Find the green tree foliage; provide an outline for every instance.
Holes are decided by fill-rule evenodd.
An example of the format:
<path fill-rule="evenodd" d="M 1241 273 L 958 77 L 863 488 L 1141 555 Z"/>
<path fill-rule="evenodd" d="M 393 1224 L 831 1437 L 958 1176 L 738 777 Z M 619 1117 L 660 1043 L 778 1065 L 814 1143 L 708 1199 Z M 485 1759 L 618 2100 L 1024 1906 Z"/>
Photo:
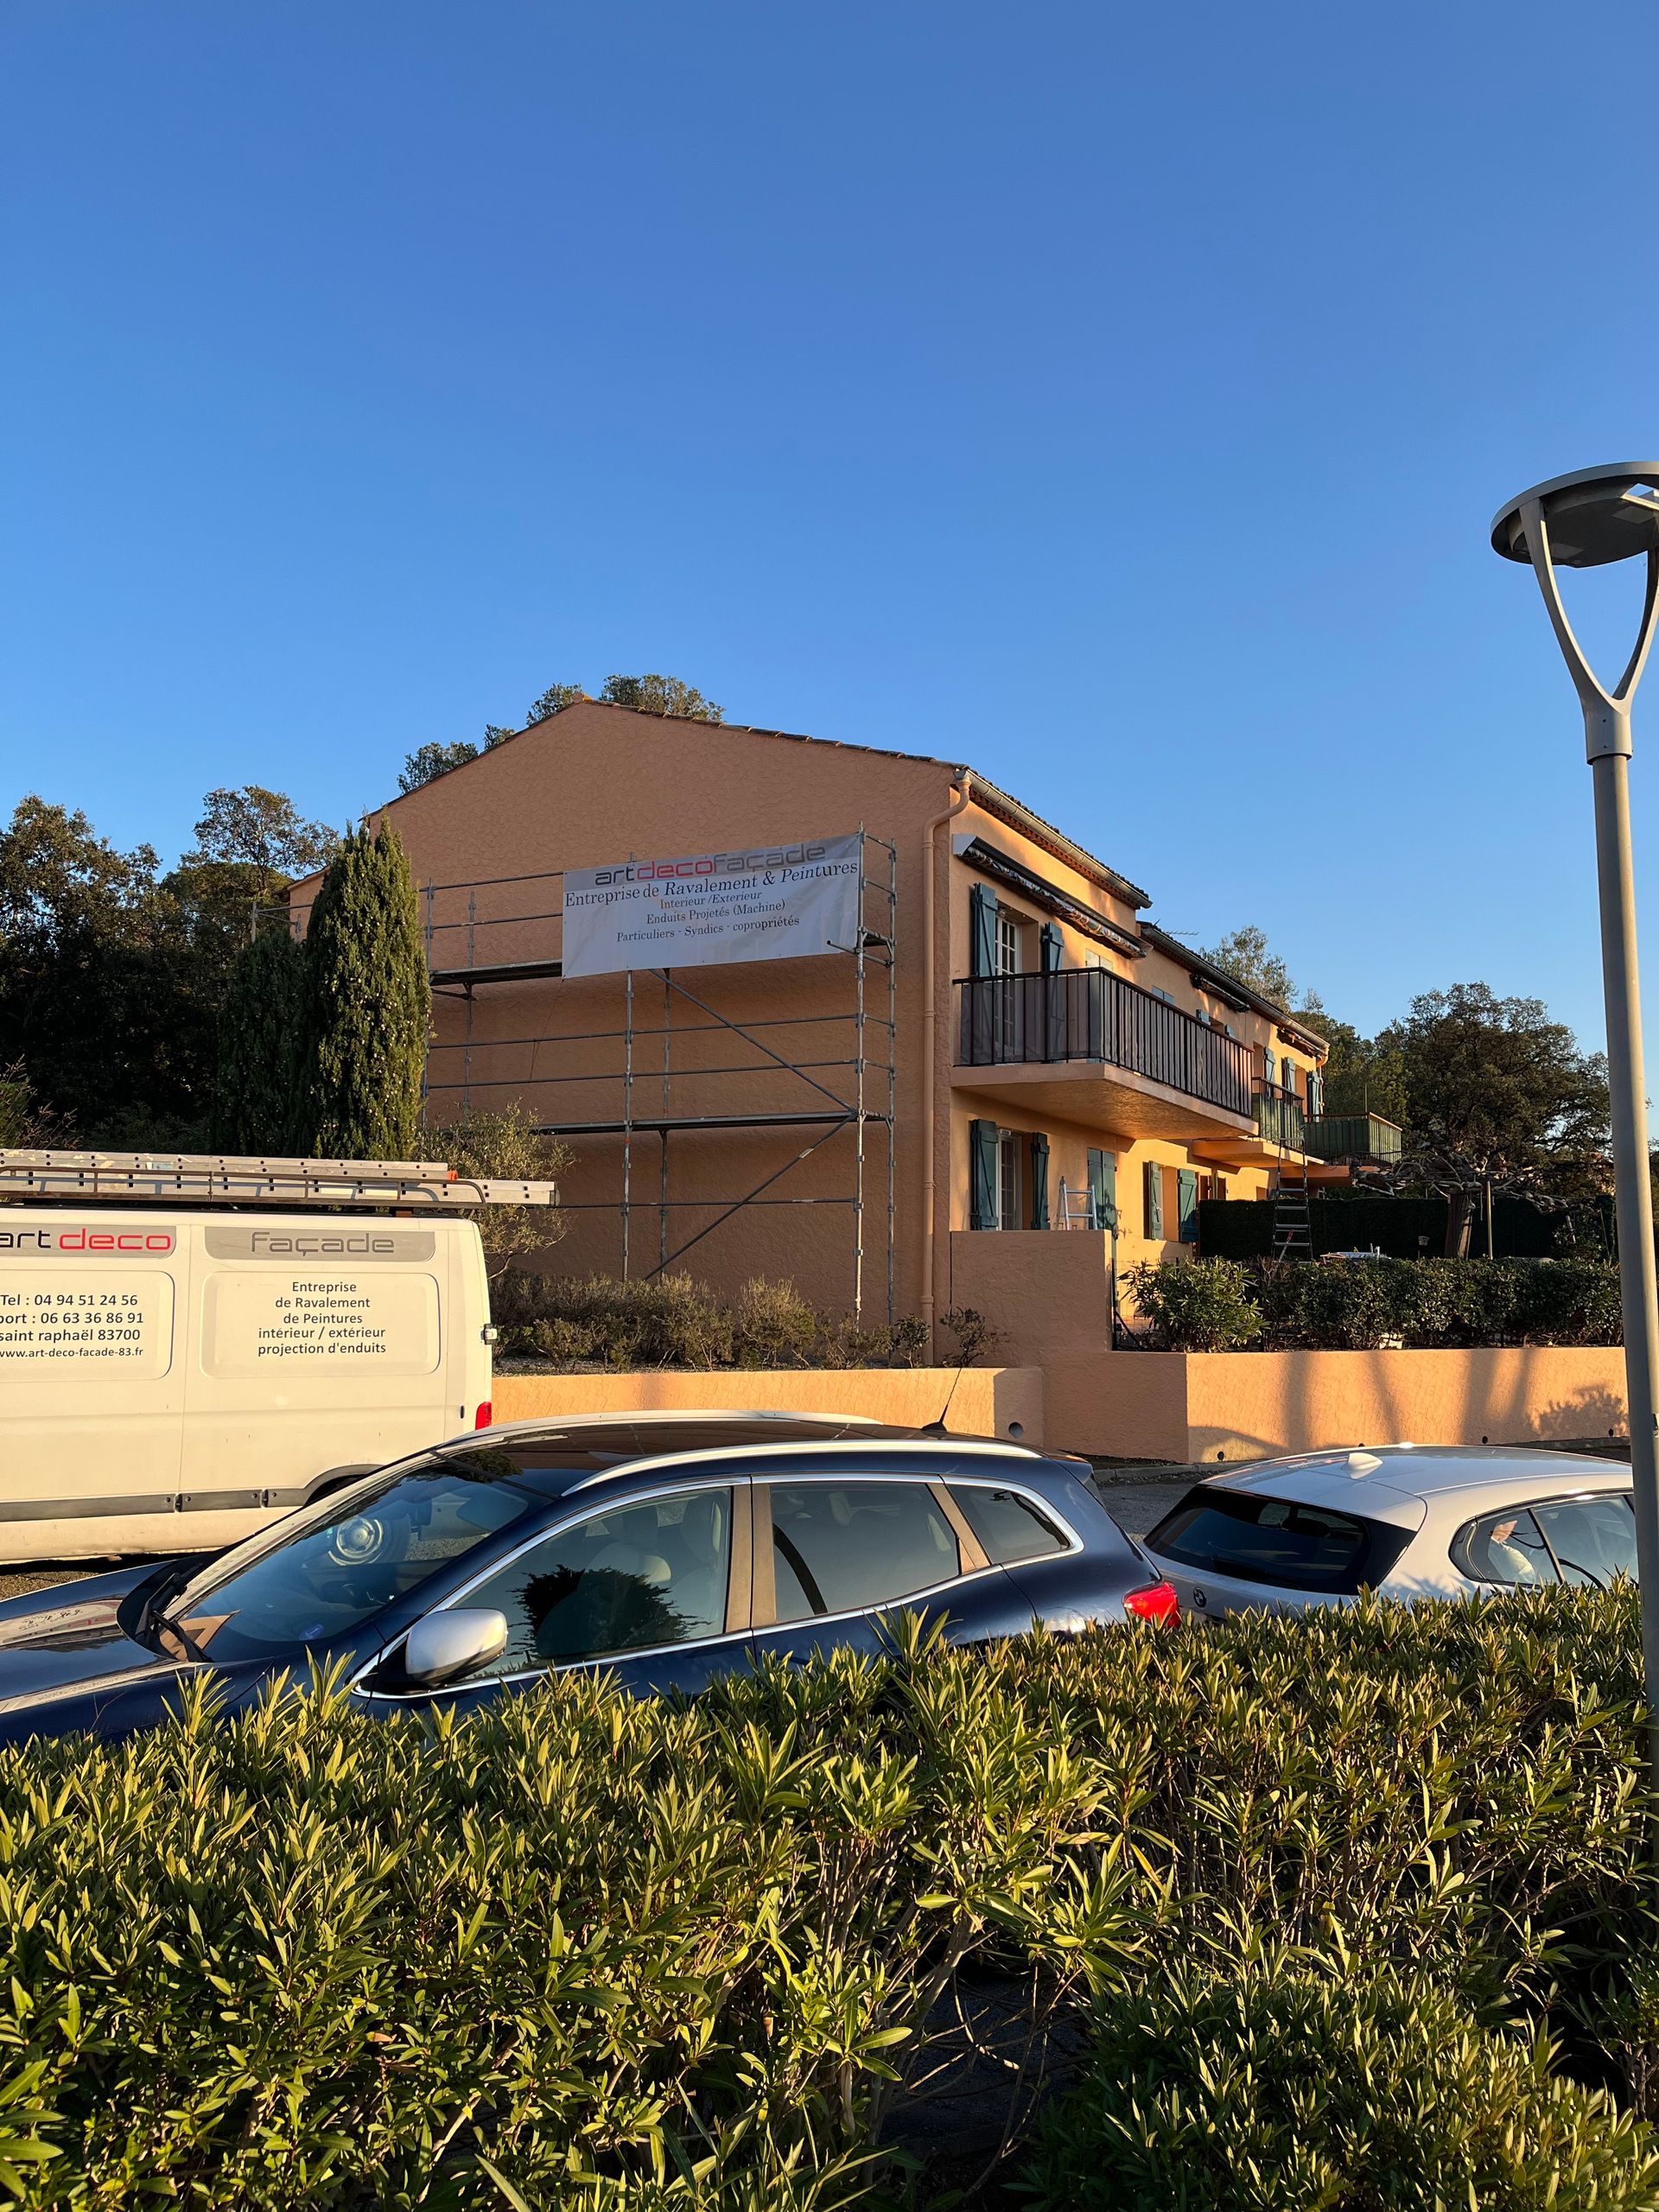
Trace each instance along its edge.
<path fill-rule="evenodd" d="M 724 710 L 705 699 L 700 691 L 675 677 L 652 673 L 639 676 L 612 675 L 599 695 L 603 701 L 668 717 L 721 722 Z M 463 739 L 447 743 L 429 741 L 407 755 L 398 779 L 399 791 L 405 796 L 517 734 L 515 729 L 486 723 L 482 745 Z M 525 728 L 550 718 L 566 707 L 589 696 L 579 683 L 554 683 L 537 696 L 526 709 Z"/>
<path fill-rule="evenodd" d="M 1285 961 L 1272 950 L 1263 930 L 1249 924 L 1229 933 L 1213 948 L 1201 948 L 1198 956 L 1236 979 L 1289 1012 L 1294 1004 L 1295 988 Z"/>
<path fill-rule="evenodd" d="M 145 844 L 123 854 L 96 835 L 86 816 L 30 796 L 21 800 L 0 836 L 0 1065 L 22 1064 L 40 1110 L 73 1122 L 81 1143 L 183 1143 L 201 1136 L 208 1110 L 220 967 L 181 890 L 160 880 L 156 852 Z"/>
<path fill-rule="evenodd" d="M 467 1113 L 447 1123 L 429 1125 L 423 1136 L 423 1157 L 441 1158 L 461 1176 L 518 1181 L 556 1181 L 569 1164 L 571 1154 L 557 1140 L 537 1133 L 527 1109 L 517 1103 L 502 1110 Z M 497 1205 L 463 1211 L 478 1225 L 489 1272 L 495 1276 L 513 1258 L 553 1243 L 563 1234 L 565 1224 L 556 1210 L 543 1206 Z"/>
<path fill-rule="evenodd" d="M 339 834 L 327 825 L 303 819 L 287 795 L 251 785 L 208 791 L 195 830 L 196 843 L 163 880 L 163 888 L 177 899 L 188 917 L 192 941 L 207 974 L 206 980 L 215 1001 L 223 996 L 235 959 L 251 941 L 260 913 L 280 905 L 289 884 L 325 867 L 340 845 Z"/>
<path fill-rule="evenodd" d="M 1501 998 L 1478 982 L 1419 995 L 1404 1020 L 1389 1027 L 1378 1040 L 1399 1052 L 1408 1122 L 1414 1141 L 1422 1147 L 1468 1161 L 1478 1174 L 1513 1179 L 1603 1153 L 1608 1141 L 1609 1103 L 1605 1060 L 1580 1052 L 1570 1027 L 1551 1020 L 1541 1000 L 1521 997 Z"/>
<path fill-rule="evenodd" d="M 613 674 L 607 678 L 600 696 L 603 701 L 668 717 L 720 722 L 723 720 L 723 709 L 704 699 L 702 693 L 677 677 L 657 673 L 637 676 Z"/>
<path fill-rule="evenodd" d="M 309 916 L 305 943 L 307 974 L 299 1084 L 298 1149 L 315 1157 L 371 1159 L 411 1157 L 419 1132 L 422 1082 L 429 1026 L 430 989 L 416 896 L 405 854 L 395 833 L 385 828 L 372 835 L 365 826 L 347 837 L 327 871 Z"/>
<path fill-rule="evenodd" d="M 1403 1126 L 1407 1111 L 1403 1060 L 1398 1046 L 1386 1036 L 1373 1039 L 1363 1037 L 1352 1025 L 1330 1015 L 1316 999 L 1310 996 L 1303 1010 L 1313 1028 L 1329 1043 L 1330 1052 L 1323 1069 L 1324 1113 L 1333 1117 L 1376 1114 Z"/>
<path fill-rule="evenodd" d="M 1542 1001 L 1524 997 L 1499 998 L 1483 982 L 1420 994 L 1406 1018 L 1381 1033 L 1377 1045 L 1398 1056 L 1404 1093 L 1408 1151 L 1395 1178 L 1433 1188 L 1450 1200 L 1447 1253 L 1465 1252 L 1478 1200 L 1487 1188 L 1511 1193 L 1534 1188 L 1567 1196 L 1605 1186 L 1610 1109 L 1605 1058 L 1581 1052 L 1569 1027 L 1551 1020 Z"/>
<path fill-rule="evenodd" d="M 227 1154 L 283 1154 L 296 1147 L 299 1139 L 297 1084 L 299 1042 L 306 1015 L 307 955 L 284 923 L 272 922 L 246 944 L 232 968 L 220 1015 L 213 1122 L 213 1147 Z"/>
<path fill-rule="evenodd" d="M 56 1146 L 73 1146 L 73 1126 L 39 1106 L 22 1061 L 0 1068 L 0 1148 L 36 1149 Z"/>
<path fill-rule="evenodd" d="M 570 683 L 554 683 L 547 688 L 532 701 L 526 710 L 525 727 L 550 718 L 567 706 L 588 696 L 581 685 Z"/>
<path fill-rule="evenodd" d="M 405 796 L 453 769 L 480 756 L 481 747 L 467 740 L 458 740 L 448 744 L 429 741 L 408 755 L 398 778 L 399 791 Z"/>

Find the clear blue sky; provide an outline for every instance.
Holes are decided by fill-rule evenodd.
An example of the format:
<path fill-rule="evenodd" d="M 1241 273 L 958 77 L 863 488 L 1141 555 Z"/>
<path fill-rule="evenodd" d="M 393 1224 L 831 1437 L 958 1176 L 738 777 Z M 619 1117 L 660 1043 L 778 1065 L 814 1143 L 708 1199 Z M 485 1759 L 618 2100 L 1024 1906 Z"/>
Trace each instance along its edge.
<path fill-rule="evenodd" d="M 1538 477 L 1659 448 L 1652 136 L 1641 119 L 1659 56 L 1652 0 L 1345 6 L 607 5 L 11 0 L 0 23 L 0 138 L 9 311 L 0 382 L 7 458 L 1 510 L 0 804 L 30 789 L 84 808 L 111 838 L 179 850 L 208 785 L 260 780 L 336 822 L 386 797 L 407 749 L 513 721 L 546 683 L 663 668 L 698 683 L 738 720 L 968 759 L 1153 891 L 1159 919 L 1204 939 L 1255 920 L 1333 1008 L 1376 1024 L 1426 986 L 1474 978 L 1537 995 L 1599 1042 L 1588 778 L 1574 703 L 1530 579 L 1486 549 L 1491 511 Z M 1635 786 L 1654 1032 L 1659 1014 L 1659 671 Z M 1591 625 L 1611 658 L 1634 607 Z"/>

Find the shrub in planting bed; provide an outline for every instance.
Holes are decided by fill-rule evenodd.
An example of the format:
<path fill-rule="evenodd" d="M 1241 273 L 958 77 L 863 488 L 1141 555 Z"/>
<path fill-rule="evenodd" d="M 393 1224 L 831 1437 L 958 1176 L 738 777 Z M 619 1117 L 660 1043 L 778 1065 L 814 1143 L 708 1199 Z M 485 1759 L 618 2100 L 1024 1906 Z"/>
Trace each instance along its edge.
<path fill-rule="evenodd" d="M 1086 2081 L 1046 2116 L 1020 2194 L 1046 2212 L 1370 2212 L 1370 2207 L 1478 2207 L 1484 2212 L 1646 2212 L 1659 2202 L 1659 2160 L 1641 2123 L 1553 2071 L 1548 2040 L 1484 2029 L 1453 1996 L 1420 1979 L 1333 1980 L 1330 1975 L 1255 1967 L 1233 1978 L 1178 1976 L 1100 2005 L 1096 2049 Z"/>
<path fill-rule="evenodd" d="M 624 1370 L 652 1368 L 752 1370 L 920 1365 L 927 1352 L 926 1325 L 913 1318 L 864 1327 L 814 1307 L 788 1282 L 753 1278 L 730 1304 L 686 1273 L 671 1273 L 648 1279 L 550 1276 L 509 1268 L 493 1286 L 493 1308 L 504 1356 L 548 1361 L 562 1368 Z"/>
<path fill-rule="evenodd" d="M 1467 1260 L 1365 1258 L 1266 1268 L 1223 1258 L 1144 1263 L 1128 1271 L 1133 1297 L 1154 1344 L 1175 1351 L 1429 1349 L 1526 1344 L 1611 1346 L 1623 1342 L 1617 1268 L 1597 1259 Z"/>
<path fill-rule="evenodd" d="M 198 1693 L 184 1719 L 152 1738 L 106 1747 L 43 1742 L 0 1755 L 0 2186 L 31 2206 L 747 2208 L 751 2212 L 890 2202 L 902 2177 L 889 2155 L 909 2104 L 957 2033 L 954 2001 L 966 1976 L 1001 1976 L 1031 2016 L 1030 2050 L 1058 2017 L 1103 2032 L 1179 1965 L 1223 1981 L 1293 1946 L 1343 1980 L 1430 1976 L 1485 2027 L 1566 2032 L 1616 1998 L 1659 1895 L 1648 1866 L 1636 1634 L 1629 1594 L 1546 1593 L 1491 1605 L 1244 1618 L 1212 1630 L 1127 1630 L 969 1654 L 930 1647 L 905 1625 L 889 1656 L 849 1656 L 721 1686 L 694 1703 L 637 1702 L 570 1676 L 461 1722 L 376 1724 L 334 1694 L 277 1694 L 229 1724 Z M 1599 2107 L 1553 2091 L 1477 2039 L 1471 2080 L 1517 2094 L 1601 2163 L 1647 2157 Z M 1003 2079 L 1015 2158 L 1042 2083 Z M 1393 2015 L 1366 2014 L 1380 2054 Z"/>

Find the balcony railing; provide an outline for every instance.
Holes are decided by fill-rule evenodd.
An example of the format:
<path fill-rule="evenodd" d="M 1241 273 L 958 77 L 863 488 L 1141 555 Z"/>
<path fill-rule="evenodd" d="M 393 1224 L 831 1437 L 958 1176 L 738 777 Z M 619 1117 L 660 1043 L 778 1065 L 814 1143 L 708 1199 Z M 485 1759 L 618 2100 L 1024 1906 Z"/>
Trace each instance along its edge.
<path fill-rule="evenodd" d="M 1122 1068 L 1243 1117 L 1251 1113 L 1252 1070 L 1249 1047 L 1105 969 L 1071 969 L 1050 973 L 975 978 L 959 982 L 959 1065 L 1094 1061 Z"/>
<path fill-rule="evenodd" d="M 1402 1155 L 1402 1133 L 1399 1126 L 1375 1114 L 1344 1116 L 1317 1116 L 1307 1122 L 1308 1141 L 1306 1149 L 1316 1157 L 1328 1161 L 1346 1160 L 1379 1165 L 1396 1164 Z"/>
<path fill-rule="evenodd" d="M 1306 1151 L 1306 1133 L 1309 1125 L 1300 1100 L 1294 1094 L 1275 1088 L 1259 1088 L 1254 1101 L 1254 1116 L 1258 1132 L 1268 1143 L 1300 1152 Z"/>

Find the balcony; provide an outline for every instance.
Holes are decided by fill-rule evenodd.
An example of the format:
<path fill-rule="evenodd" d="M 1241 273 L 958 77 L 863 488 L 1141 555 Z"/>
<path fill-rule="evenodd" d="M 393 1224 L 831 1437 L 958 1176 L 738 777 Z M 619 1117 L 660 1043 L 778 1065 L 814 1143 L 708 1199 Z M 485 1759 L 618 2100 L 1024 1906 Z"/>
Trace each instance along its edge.
<path fill-rule="evenodd" d="M 1349 1162 L 1373 1166 L 1389 1166 L 1397 1163 L 1402 1154 L 1402 1132 L 1399 1125 L 1376 1115 L 1366 1114 L 1347 1116 L 1315 1116 L 1307 1121 L 1306 1152 L 1317 1159 L 1330 1162 Z"/>
<path fill-rule="evenodd" d="M 1268 1145 L 1300 1153 L 1307 1151 L 1306 1133 L 1310 1126 L 1300 1100 L 1292 1092 L 1266 1087 L 1258 1090 L 1254 1101 L 1254 1118 L 1258 1134 Z"/>
<path fill-rule="evenodd" d="M 1246 1130 L 1252 1111 L 1252 1058 L 1247 1046 L 1104 969 L 1073 969 L 958 981 L 958 1048 L 955 1086 L 1019 1099 L 1030 1108 L 1129 1135 L 1196 1136 Z"/>

